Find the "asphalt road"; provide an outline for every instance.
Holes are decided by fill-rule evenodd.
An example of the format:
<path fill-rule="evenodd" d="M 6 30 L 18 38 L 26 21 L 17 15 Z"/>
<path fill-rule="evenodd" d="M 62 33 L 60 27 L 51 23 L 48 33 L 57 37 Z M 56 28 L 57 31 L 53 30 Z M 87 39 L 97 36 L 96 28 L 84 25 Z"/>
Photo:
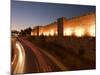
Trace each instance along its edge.
<path fill-rule="evenodd" d="M 44 44 L 40 42 L 42 41 L 39 42 L 41 43 L 36 44 L 35 41 L 30 41 L 26 38 L 22 37 L 24 38 L 18 38 L 15 43 L 15 46 L 13 43 L 13 51 L 14 49 L 12 64 L 12 74 L 17 74 L 24 73 L 22 74 L 32 73 L 36 73 L 51 72 L 66 71 L 77 70 L 94 69 L 95 67 L 95 61 L 91 61 L 79 56 L 80 55 L 75 54 L 70 48 L 65 48 L 61 46 L 57 45 L 54 43 L 47 43 L 47 46 L 46 44 L 42 45 L 41 44 Z M 41 46 L 39 46 L 40 44 Z"/>
<path fill-rule="evenodd" d="M 27 39 L 23 38 L 19 38 L 16 43 L 15 49 L 18 51 L 14 56 L 13 62 L 12 63 L 14 68 L 13 69 L 13 74 L 18 74 L 22 73 L 26 74 L 29 73 L 33 73 L 48 72 L 59 71 L 63 70 L 67 70 L 67 68 L 56 58 L 49 53 L 45 51 L 40 48 L 39 48 L 34 44 L 28 41 Z M 14 63 L 15 62 L 17 63 Z"/>

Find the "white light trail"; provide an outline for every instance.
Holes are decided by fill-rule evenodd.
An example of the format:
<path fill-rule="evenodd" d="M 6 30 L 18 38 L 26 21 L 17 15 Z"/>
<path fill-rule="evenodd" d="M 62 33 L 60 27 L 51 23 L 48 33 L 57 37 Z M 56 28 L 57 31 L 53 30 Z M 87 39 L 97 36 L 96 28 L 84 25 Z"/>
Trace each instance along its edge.
<path fill-rule="evenodd" d="M 21 73 L 25 72 L 24 71 L 25 58 L 25 52 L 23 47 L 20 42 L 16 42 L 16 46 L 18 50 L 18 59 L 17 64 L 14 71 L 14 74 Z"/>

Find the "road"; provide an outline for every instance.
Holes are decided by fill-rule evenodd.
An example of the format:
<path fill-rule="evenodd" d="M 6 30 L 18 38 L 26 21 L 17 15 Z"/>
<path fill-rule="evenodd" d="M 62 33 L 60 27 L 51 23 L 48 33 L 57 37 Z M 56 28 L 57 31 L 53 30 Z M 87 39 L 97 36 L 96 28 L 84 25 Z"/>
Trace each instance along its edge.
<path fill-rule="evenodd" d="M 49 53 L 36 46 L 35 44 L 30 42 L 25 38 L 19 38 L 16 43 L 15 46 L 17 48 L 13 48 L 17 50 L 17 51 L 14 55 L 13 62 L 12 60 L 13 70 L 13 74 L 17 74 L 24 73 L 24 74 L 31 73 L 48 72 L 59 71 L 61 71 L 69 69 L 65 67 L 59 60 Z"/>
<path fill-rule="evenodd" d="M 60 45 L 56 43 L 52 42 L 48 43 L 46 43 L 43 41 L 38 41 L 37 43 L 37 40 L 32 41 L 24 37 L 20 37 L 22 38 L 18 38 L 13 44 L 13 52 L 15 52 L 11 55 L 13 56 L 12 59 L 12 70 L 13 74 L 17 74 L 24 73 L 24 74 L 31 73 L 38 73 L 49 72 L 66 71 L 78 70 L 93 69 L 95 68 L 95 61 L 93 60 L 89 60 L 79 55 L 78 55 L 75 53 L 73 51 L 74 48 L 66 47 L 61 46 L 61 43 L 63 46 L 63 43 L 60 42 Z"/>

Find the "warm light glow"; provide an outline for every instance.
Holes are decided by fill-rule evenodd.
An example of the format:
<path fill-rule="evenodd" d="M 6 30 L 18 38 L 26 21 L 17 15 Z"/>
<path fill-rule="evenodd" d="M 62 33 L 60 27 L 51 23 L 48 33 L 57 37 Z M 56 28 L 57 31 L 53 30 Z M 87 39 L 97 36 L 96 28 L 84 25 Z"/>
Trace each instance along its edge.
<path fill-rule="evenodd" d="M 54 35 L 54 31 L 52 30 L 50 30 L 50 35 L 53 36 Z"/>
<path fill-rule="evenodd" d="M 53 34 L 57 36 L 57 31 Z"/>
<path fill-rule="evenodd" d="M 43 34 L 40 32 L 39 35 L 40 36 Z"/>
<path fill-rule="evenodd" d="M 84 35 L 85 33 L 84 28 L 80 27 L 76 27 L 78 28 L 75 28 L 74 33 L 77 37 L 85 36 Z"/>
<path fill-rule="evenodd" d="M 46 33 L 44 31 L 43 35 L 46 36 Z"/>
<path fill-rule="evenodd" d="M 49 36 L 49 33 L 47 31 L 46 36 Z"/>
<path fill-rule="evenodd" d="M 73 29 L 71 28 L 66 28 L 64 31 L 64 36 L 71 36 L 73 33 Z"/>
<path fill-rule="evenodd" d="M 90 27 L 88 31 L 89 35 L 93 37 L 95 36 L 95 25 L 94 25 L 90 26 Z"/>
<path fill-rule="evenodd" d="M 96 36 L 95 35 L 95 25 L 91 25 L 89 28 L 88 26 L 86 27 L 79 26 L 75 27 L 68 27 L 64 28 L 64 34 L 62 35 L 67 36 L 72 36 L 73 34 L 78 37 L 82 37 L 86 35 L 87 34 L 92 37 Z M 42 35 L 47 36 L 51 36 L 58 35 L 56 30 L 52 29 L 51 29 L 47 31 L 43 31 L 43 29 L 40 33 L 39 31 L 39 36 Z M 37 33 L 36 32 L 32 32 L 31 35 L 37 36 Z"/>
<path fill-rule="evenodd" d="M 34 35 L 32 31 L 31 34 L 32 37 Z"/>

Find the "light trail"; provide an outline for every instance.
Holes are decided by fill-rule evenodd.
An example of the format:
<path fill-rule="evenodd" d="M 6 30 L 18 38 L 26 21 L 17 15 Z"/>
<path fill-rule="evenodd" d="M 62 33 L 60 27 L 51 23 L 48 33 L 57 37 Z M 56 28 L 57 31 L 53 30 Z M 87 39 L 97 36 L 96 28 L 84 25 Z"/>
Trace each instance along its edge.
<path fill-rule="evenodd" d="M 58 59 L 54 57 L 54 56 L 49 53 L 45 51 L 40 48 L 39 49 L 39 50 L 52 60 L 61 70 L 68 70 L 68 68 L 67 68 L 59 61 L 58 60 Z"/>
<path fill-rule="evenodd" d="M 20 73 L 24 73 L 24 69 L 25 65 L 24 67 L 25 61 L 25 52 L 23 47 L 20 42 L 16 42 L 16 46 L 18 50 L 18 58 L 17 63 L 14 70 L 14 74 Z"/>
<path fill-rule="evenodd" d="M 21 41 L 27 45 L 33 52 L 36 57 L 36 58 L 38 62 L 38 66 L 39 64 L 38 69 L 39 67 L 40 71 L 44 72 L 48 71 L 52 71 L 52 70 L 51 66 L 50 66 L 45 58 L 45 56 L 41 53 L 37 47 L 28 41 L 26 40 L 21 39 Z"/>
<path fill-rule="evenodd" d="M 12 66 L 14 64 L 16 59 L 17 59 L 17 55 L 15 54 L 12 62 Z"/>

